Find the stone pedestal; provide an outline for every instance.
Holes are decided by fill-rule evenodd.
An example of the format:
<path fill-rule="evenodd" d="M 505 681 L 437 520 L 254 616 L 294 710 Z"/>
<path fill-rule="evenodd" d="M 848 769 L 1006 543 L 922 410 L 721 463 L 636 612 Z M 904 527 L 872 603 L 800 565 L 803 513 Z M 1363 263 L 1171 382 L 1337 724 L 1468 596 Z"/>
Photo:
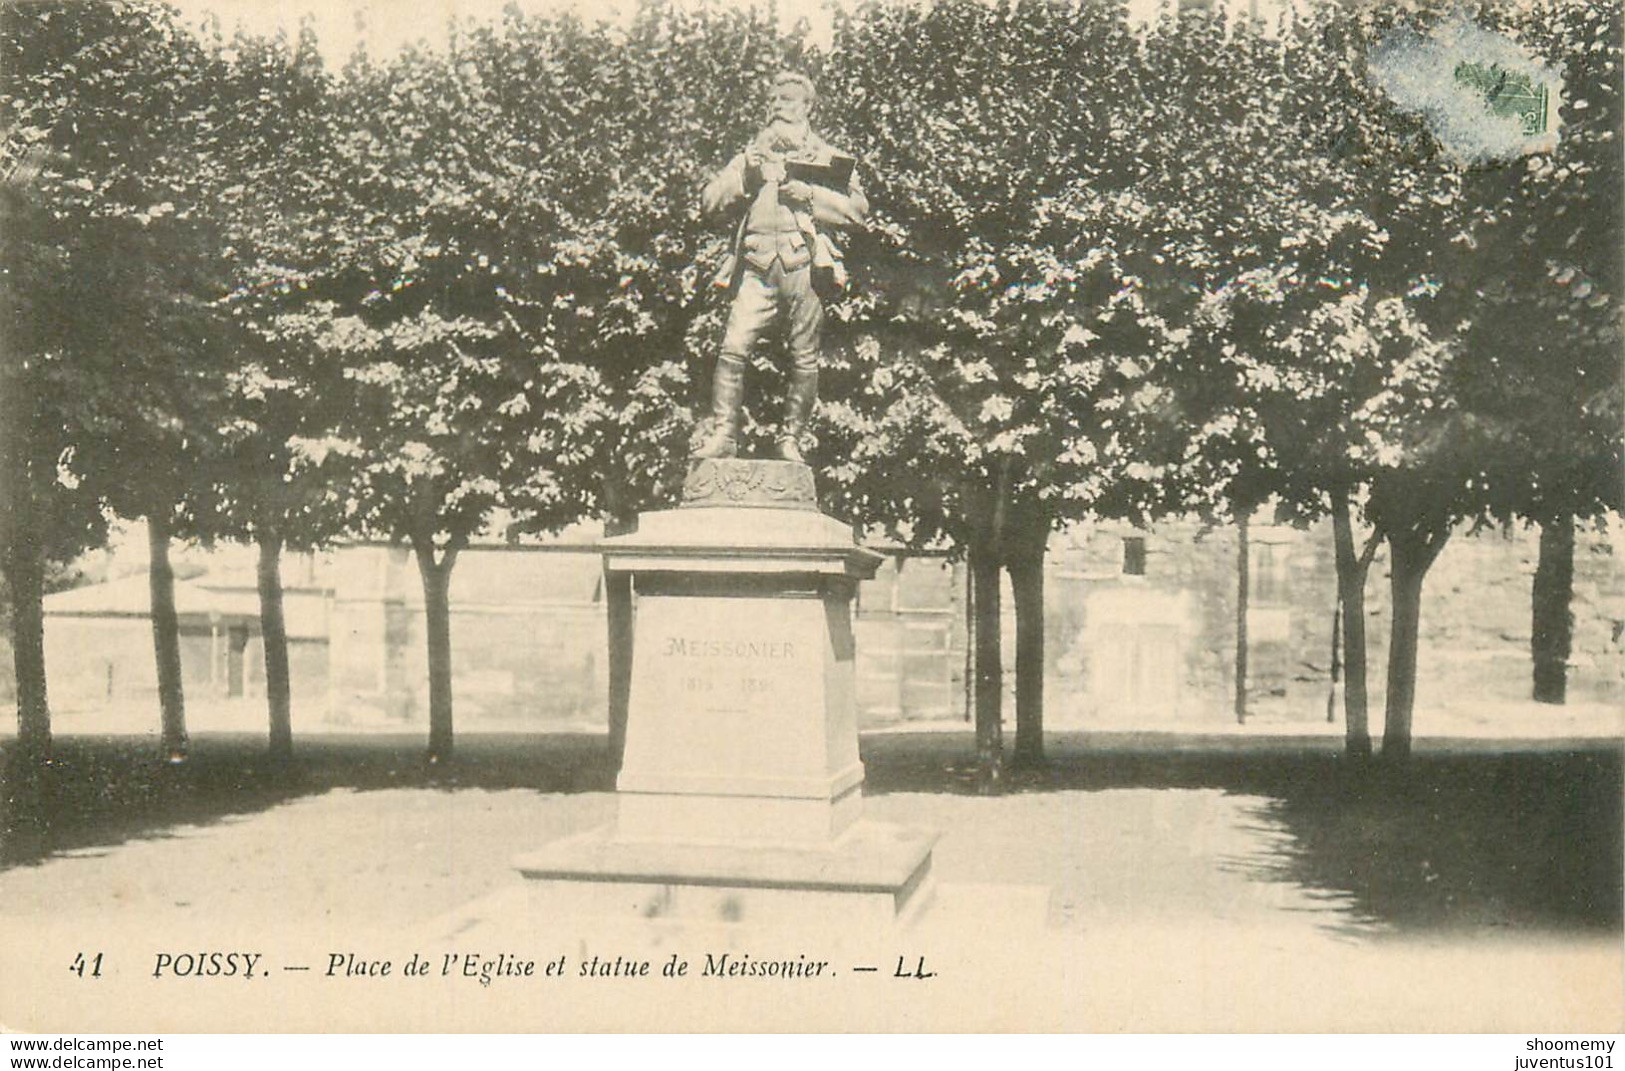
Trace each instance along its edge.
<path fill-rule="evenodd" d="M 890 922 L 914 901 L 928 875 L 933 835 L 864 821 L 855 714 L 852 603 L 858 581 L 872 576 L 882 557 L 855 544 L 848 527 L 816 511 L 811 470 L 790 462 L 719 460 L 698 462 L 689 476 L 681 509 L 642 514 L 637 532 L 602 542 L 607 569 L 631 572 L 637 600 L 632 683 L 624 762 L 617 785 L 618 820 L 610 827 L 562 841 L 516 861 L 551 910 L 783 922 L 825 915 L 829 921 Z"/>

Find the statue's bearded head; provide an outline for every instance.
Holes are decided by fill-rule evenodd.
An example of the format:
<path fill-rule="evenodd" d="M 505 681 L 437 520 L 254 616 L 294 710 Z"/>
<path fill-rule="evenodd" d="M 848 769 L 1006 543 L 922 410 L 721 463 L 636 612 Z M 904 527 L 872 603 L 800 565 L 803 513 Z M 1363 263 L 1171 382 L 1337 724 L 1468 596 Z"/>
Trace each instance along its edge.
<path fill-rule="evenodd" d="M 768 132 L 779 151 L 793 150 L 804 144 L 810 134 L 810 115 L 816 96 L 812 81 L 803 74 L 786 72 L 775 77 L 770 88 L 768 100 Z"/>

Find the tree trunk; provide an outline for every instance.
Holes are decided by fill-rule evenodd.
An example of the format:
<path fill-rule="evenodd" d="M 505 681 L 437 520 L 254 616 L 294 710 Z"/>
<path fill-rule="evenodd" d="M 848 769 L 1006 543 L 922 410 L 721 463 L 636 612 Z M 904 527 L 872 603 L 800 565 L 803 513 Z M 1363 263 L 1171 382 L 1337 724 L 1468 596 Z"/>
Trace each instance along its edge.
<path fill-rule="evenodd" d="M 975 585 L 971 578 L 968 561 L 965 568 L 964 605 L 965 643 L 962 672 L 963 688 L 963 718 L 966 723 L 974 722 L 975 699 L 976 690 L 975 685 Z"/>
<path fill-rule="evenodd" d="M 618 774 L 624 757 L 632 676 L 635 627 L 633 607 L 632 575 L 628 572 L 606 570 L 603 579 L 607 623 L 608 685 L 608 746 L 612 773 Z M 613 518 L 605 522 L 605 535 L 611 537 L 630 533 L 636 529 L 636 520 Z"/>
<path fill-rule="evenodd" d="M 42 766 L 49 760 L 52 746 L 44 652 L 43 609 L 45 554 L 42 519 L 37 515 L 30 429 L 35 410 L 29 364 L 8 357 L 0 361 L 0 568 L 4 573 L 11 603 L 11 633 L 17 704 L 17 750 L 31 753 L 23 767 Z"/>
<path fill-rule="evenodd" d="M 1446 528 L 1442 533 L 1413 530 L 1386 535 L 1391 556 L 1390 565 L 1392 614 L 1382 755 L 1384 761 L 1405 761 L 1411 752 L 1422 586 L 1427 572 L 1449 534 Z"/>
<path fill-rule="evenodd" d="M 44 648 L 43 601 L 46 564 L 43 524 L 36 511 L 29 433 L 33 412 L 27 367 L 0 357 L 0 567 L 10 605 L 10 625 L 17 704 L 17 737 L 11 747 L 0 747 L 0 864 L 39 858 L 49 850 L 51 817 L 61 809 L 51 804 L 56 770 L 52 763 L 52 739 Z"/>
<path fill-rule="evenodd" d="M 1249 519 L 1244 512 L 1238 517 L 1236 632 L 1234 660 L 1234 713 L 1238 724 L 1245 724 L 1247 713 L 1248 660 L 1249 652 L 1248 625 L 1248 612 L 1250 596 L 1250 554 Z"/>
<path fill-rule="evenodd" d="M 1562 704 L 1566 702 L 1566 669 L 1572 646 L 1573 615 L 1571 609 L 1573 579 L 1574 523 L 1572 516 L 1546 520 L 1541 525 L 1538 563 L 1533 583 L 1531 648 L 1533 663 L 1533 698 L 1541 703 Z"/>
<path fill-rule="evenodd" d="M 1333 495 L 1332 513 L 1338 594 L 1341 611 L 1346 755 L 1357 760 L 1369 759 L 1373 753 L 1369 726 L 1364 590 L 1370 562 L 1377 545 L 1377 538 L 1374 534 L 1363 552 L 1356 552 L 1347 493 L 1339 492 Z"/>
<path fill-rule="evenodd" d="M 1010 573 L 1015 610 L 1016 638 L 1015 666 L 1016 678 L 1016 731 L 1014 761 L 1020 765 L 1041 764 L 1044 757 L 1043 722 L 1045 647 L 1044 585 L 1047 532 L 1046 528 L 1036 533 L 1025 533 L 1024 545 L 1017 547 L 1010 556 L 1007 566 Z"/>
<path fill-rule="evenodd" d="M 36 858 L 49 849 L 51 816 L 58 809 L 51 805 L 51 786 L 53 779 L 51 726 L 46 683 L 42 607 L 44 568 L 43 552 L 37 540 L 19 524 L 13 529 L 14 537 L 2 560 L 11 602 L 11 627 L 18 702 L 18 733 L 14 748 L 0 749 L 0 848 L 5 862 Z"/>
<path fill-rule="evenodd" d="M 972 544 L 969 557 L 974 613 L 972 632 L 975 651 L 975 728 L 978 790 L 985 793 L 997 792 L 1002 780 L 1002 643 L 1000 613 L 1000 565 L 998 555 L 985 545 Z"/>
<path fill-rule="evenodd" d="M 6 556 L 6 579 L 11 600 L 11 626 L 17 697 L 18 749 L 40 760 L 48 759 L 52 747 L 51 724 L 48 700 L 43 627 L 44 560 L 42 549 L 36 537 L 16 522 L 13 541 Z"/>
<path fill-rule="evenodd" d="M 148 515 L 148 527 L 150 559 L 149 575 L 151 614 L 161 716 L 161 747 L 163 755 L 171 763 L 183 762 L 187 758 L 189 743 L 185 719 L 184 698 L 173 570 L 169 559 L 170 525 L 165 510 L 159 509 Z"/>
<path fill-rule="evenodd" d="M 447 763 L 453 756 L 453 710 L 449 591 L 450 578 L 457 551 L 448 548 L 437 563 L 432 538 L 424 537 L 412 541 L 425 593 L 425 612 L 429 681 L 429 734 L 427 762 L 433 765 Z"/>
<path fill-rule="evenodd" d="M 1337 686 L 1341 677 L 1342 662 L 1340 645 L 1341 633 L 1341 603 L 1334 598 L 1334 611 L 1331 630 L 1331 647 L 1329 665 L 1330 684 L 1327 697 L 1326 712 L 1326 722 L 1330 724 L 1335 722 L 1335 717 Z"/>
<path fill-rule="evenodd" d="M 259 553 L 257 572 L 269 723 L 269 755 L 274 761 L 285 762 L 292 759 L 291 694 L 287 638 L 280 571 L 281 537 L 273 532 L 262 530 L 257 539 Z"/>

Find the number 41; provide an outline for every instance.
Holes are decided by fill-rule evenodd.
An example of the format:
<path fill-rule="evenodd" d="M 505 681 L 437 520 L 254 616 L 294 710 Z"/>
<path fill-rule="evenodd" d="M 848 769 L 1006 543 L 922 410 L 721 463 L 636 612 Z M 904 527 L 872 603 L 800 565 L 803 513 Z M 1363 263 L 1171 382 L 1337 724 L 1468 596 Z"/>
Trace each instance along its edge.
<path fill-rule="evenodd" d="M 69 970 L 81 978 L 85 976 L 87 965 L 90 969 L 90 977 L 100 977 L 103 958 L 103 953 L 97 952 L 91 960 L 87 961 L 83 952 L 76 954 Z"/>

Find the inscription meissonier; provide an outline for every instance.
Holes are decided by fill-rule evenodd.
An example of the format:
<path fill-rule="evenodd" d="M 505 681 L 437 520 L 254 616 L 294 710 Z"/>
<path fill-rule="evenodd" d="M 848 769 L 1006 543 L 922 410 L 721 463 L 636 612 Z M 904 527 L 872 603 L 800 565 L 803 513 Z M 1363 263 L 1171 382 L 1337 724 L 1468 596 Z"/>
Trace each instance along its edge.
<path fill-rule="evenodd" d="M 795 658 L 795 644 L 788 641 L 756 641 L 668 637 L 663 654 L 668 657 L 695 658 L 729 658 L 781 660 Z"/>

